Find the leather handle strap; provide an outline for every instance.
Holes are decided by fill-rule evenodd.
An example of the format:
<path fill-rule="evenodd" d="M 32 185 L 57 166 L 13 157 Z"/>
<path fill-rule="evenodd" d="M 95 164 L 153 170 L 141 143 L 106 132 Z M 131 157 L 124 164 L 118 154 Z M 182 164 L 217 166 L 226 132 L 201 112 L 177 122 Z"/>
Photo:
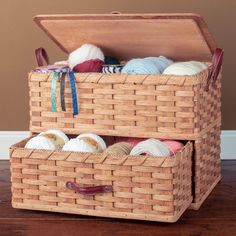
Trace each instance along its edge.
<path fill-rule="evenodd" d="M 49 65 L 49 58 L 47 53 L 45 49 L 41 47 L 39 49 L 38 47 L 35 51 L 36 60 L 37 64 L 39 67 L 44 66 L 44 61 L 46 64 L 46 66 Z"/>
<path fill-rule="evenodd" d="M 78 186 L 76 183 L 72 182 L 67 182 L 66 184 L 66 188 L 72 190 L 77 193 L 85 195 L 94 195 L 99 194 L 112 192 L 113 190 L 112 186 L 111 185 L 107 185 L 91 186 L 87 187 Z"/>
<path fill-rule="evenodd" d="M 211 83 L 212 83 L 213 87 L 215 84 L 217 79 L 222 66 L 223 60 L 223 56 L 224 52 L 223 49 L 217 47 L 213 55 L 212 60 L 212 68 L 209 74 L 207 82 L 206 90 L 208 91 Z"/>

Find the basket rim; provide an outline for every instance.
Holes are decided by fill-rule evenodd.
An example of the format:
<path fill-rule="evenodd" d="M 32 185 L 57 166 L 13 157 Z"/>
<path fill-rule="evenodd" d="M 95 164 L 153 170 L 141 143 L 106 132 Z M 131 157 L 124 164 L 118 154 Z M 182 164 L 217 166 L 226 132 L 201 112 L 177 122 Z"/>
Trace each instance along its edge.
<path fill-rule="evenodd" d="M 115 156 L 110 154 L 102 153 L 93 153 L 77 152 L 57 150 L 28 149 L 24 148 L 24 146 L 28 140 L 35 136 L 34 135 L 21 141 L 15 144 L 10 147 L 10 157 L 26 158 L 45 160 L 64 161 L 86 163 L 100 164 L 104 163 L 114 165 L 137 165 L 165 167 L 172 167 L 176 166 L 180 162 L 182 158 L 186 156 L 187 153 L 192 152 L 193 146 L 191 141 L 188 141 L 180 151 L 176 155 L 164 157 L 152 156 L 135 156 L 125 155 L 121 156 L 117 155 Z M 21 153 L 25 152 L 26 155 L 18 156 L 20 155 L 14 155 L 15 150 Z M 36 156 L 32 156 L 32 154 L 36 154 Z"/>
<path fill-rule="evenodd" d="M 180 75 L 148 74 L 116 74 L 94 73 L 75 73 L 75 78 L 77 83 L 85 83 L 108 84 L 115 84 L 138 85 L 165 85 L 188 86 L 201 84 L 205 84 L 211 70 L 211 65 L 210 63 L 206 69 L 196 74 L 192 75 L 188 75 L 184 76 Z M 28 77 L 29 81 L 42 82 L 48 82 L 52 80 L 53 76 L 53 72 L 36 72 L 31 70 Z"/>

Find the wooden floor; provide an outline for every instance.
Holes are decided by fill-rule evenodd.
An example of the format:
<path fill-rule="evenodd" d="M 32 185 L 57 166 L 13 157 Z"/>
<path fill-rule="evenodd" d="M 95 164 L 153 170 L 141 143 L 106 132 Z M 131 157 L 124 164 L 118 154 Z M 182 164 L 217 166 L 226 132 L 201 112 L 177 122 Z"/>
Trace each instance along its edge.
<path fill-rule="evenodd" d="M 177 223 L 173 224 L 153 222 L 114 219 L 89 217 L 65 214 L 40 212 L 23 210 L 16 210 L 11 207 L 11 203 L 9 163 L 8 161 L 0 161 L 0 236 L 31 236 L 40 235 L 49 236 L 56 235 L 61 236 L 65 235 L 67 236 L 74 235 L 79 236 L 83 235 L 88 236 L 105 235 L 109 235 L 113 236 L 118 235 L 126 236 L 135 235 L 158 235 L 162 236 L 187 235 L 195 236 L 202 235 L 209 235 L 232 236 L 236 235 L 236 161 L 222 161 L 222 180 L 213 191 L 209 198 L 205 202 L 199 211 L 188 210 Z"/>

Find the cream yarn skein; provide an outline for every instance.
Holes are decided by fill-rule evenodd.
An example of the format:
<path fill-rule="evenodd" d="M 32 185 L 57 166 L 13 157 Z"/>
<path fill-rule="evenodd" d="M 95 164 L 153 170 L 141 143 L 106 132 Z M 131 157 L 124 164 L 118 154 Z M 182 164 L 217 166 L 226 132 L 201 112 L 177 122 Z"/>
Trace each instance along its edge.
<path fill-rule="evenodd" d="M 83 45 L 74 51 L 70 53 L 68 60 L 69 67 L 72 69 L 77 65 L 89 60 L 93 60 L 98 59 L 102 61 L 104 61 L 104 55 L 100 48 L 92 44 L 83 44 Z"/>
<path fill-rule="evenodd" d="M 201 62 L 195 61 L 189 61 L 185 62 L 178 62 L 174 63 L 169 66 L 164 70 L 163 74 L 168 75 L 193 75 L 198 73 L 206 69 L 207 69 L 207 65 Z"/>

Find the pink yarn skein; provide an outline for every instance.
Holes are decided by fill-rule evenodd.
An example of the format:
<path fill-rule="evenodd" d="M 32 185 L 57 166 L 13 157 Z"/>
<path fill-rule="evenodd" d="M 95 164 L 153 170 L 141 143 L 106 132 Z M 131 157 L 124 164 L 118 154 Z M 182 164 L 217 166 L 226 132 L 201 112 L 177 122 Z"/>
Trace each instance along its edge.
<path fill-rule="evenodd" d="M 178 152 L 184 147 L 183 143 L 179 142 L 180 141 L 169 140 L 168 140 L 161 141 L 167 145 L 172 155 L 176 154 Z"/>
<path fill-rule="evenodd" d="M 117 137 L 116 142 L 126 142 L 132 145 L 132 147 L 136 146 L 139 142 L 146 140 L 145 138 L 138 138 L 124 137 Z"/>

